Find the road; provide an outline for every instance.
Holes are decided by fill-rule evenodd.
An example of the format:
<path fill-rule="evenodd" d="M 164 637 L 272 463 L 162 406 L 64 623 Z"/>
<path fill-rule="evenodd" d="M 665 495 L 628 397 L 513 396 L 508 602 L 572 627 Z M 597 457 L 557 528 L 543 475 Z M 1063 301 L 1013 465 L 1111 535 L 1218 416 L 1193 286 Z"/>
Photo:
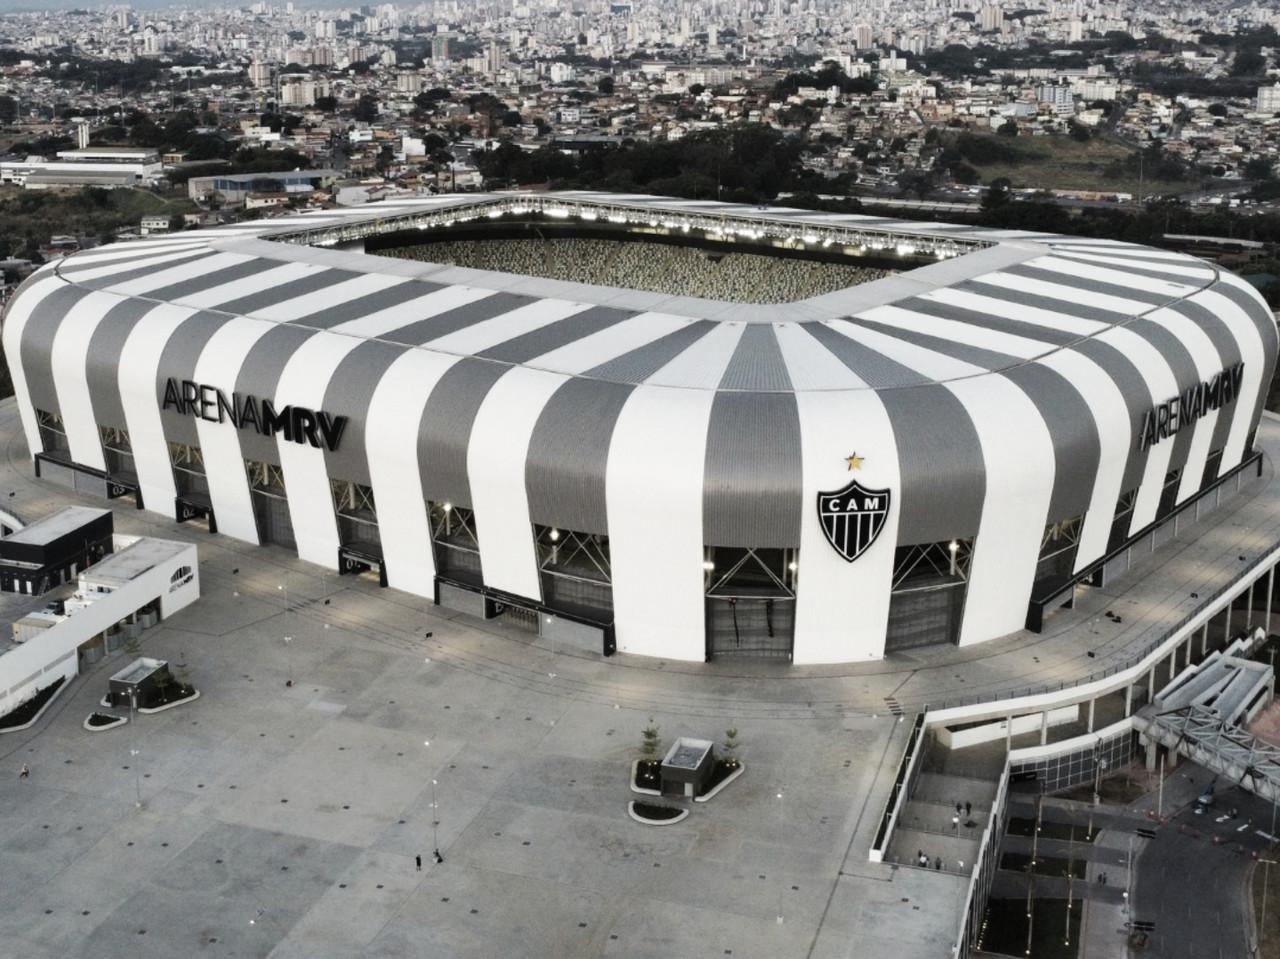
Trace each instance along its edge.
<path fill-rule="evenodd" d="M 1267 856 L 1273 812 L 1273 805 L 1234 786 L 1217 790 L 1213 808 L 1196 814 L 1194 802 L 1183 806 L 1154 830 L 1155 837 L 1145 842 L 1136 857 L 1133 919 L 1155 923 L 1145 955 L 1153 959 L 1230 959 L 1248 955 L 1248 943 L 1252 937 L 1252 915 L 1246 911 L 1246 881 L 1254 855 Z M 1209 780 L 1208 772 L 1189 765 L 1170 776 L 1191 776 L 1200 787 Z"/>

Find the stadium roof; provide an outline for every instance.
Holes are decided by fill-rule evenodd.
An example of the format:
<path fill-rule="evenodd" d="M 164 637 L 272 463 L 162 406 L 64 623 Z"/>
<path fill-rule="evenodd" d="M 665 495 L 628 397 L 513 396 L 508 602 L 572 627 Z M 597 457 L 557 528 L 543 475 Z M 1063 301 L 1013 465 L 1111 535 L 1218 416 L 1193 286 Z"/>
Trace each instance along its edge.
<path fill-rule="evenodd" d="M 447 196 L 246 223 L 81 253 L 56 267 L 70 285 L 218 312 L 227 312 L 443 352 L 622 383 L 655 383 L 693 388 L 780 391 L 881 389 L 921 385 L 1014 369 L 1056 352 L 1086 349 L 1085 344 L 1219 283 L 1219 271 L 1196 258 L 1110 240 L 987 230 L 963 226 L 635 196 L 536 193 Z M 933 262 L 881 279 L 787 304 L 742 304 L 373 256 L 340 248 L 374 235 L 410 229 L 443 229 L 464 221 L 532 214 L 564 220 L 604 220 L 652 233 L 734 241 L 754 253 L 774 248 L 870 248 Z"/>

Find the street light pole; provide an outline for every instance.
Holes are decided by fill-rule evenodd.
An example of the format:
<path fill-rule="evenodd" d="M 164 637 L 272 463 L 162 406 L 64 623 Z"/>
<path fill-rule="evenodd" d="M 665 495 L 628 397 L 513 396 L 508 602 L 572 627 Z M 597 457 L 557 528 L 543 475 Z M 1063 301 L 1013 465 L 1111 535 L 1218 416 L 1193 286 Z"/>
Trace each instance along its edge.
<path fill-rule="evenodd" d="M 130 723 L 133 727 L 133 734 L 134 746 L 130 749 L 131 760 L 135 773 L 135 808 L 142 808 L 140 789 L 140 771 L 137 758 L 140 752 L 137 746 L 138 737 L 136 724 L 137 708 L 137 686 L 130 686 Z"/>
<path fill-rule="evenodd" d="M 1258 938 L 1260 943 L 1265 935 L 1265 928 L 1267 896 L 1269 881 L 1269 865 L 1276 861 L 1271 860 L 1261 859 L 1260 862 L 1264 864 L 1264 887 L 1262 899 L 1261 916 L 1258 931 Z"/>

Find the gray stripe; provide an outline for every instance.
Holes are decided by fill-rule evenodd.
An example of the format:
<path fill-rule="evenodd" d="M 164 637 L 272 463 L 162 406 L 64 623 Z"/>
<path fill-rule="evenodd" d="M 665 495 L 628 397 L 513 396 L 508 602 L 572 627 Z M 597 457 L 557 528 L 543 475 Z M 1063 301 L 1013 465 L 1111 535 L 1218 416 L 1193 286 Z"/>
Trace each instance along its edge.
<path fill-rule="evenodd" d="M 790 377 L 772 326 L 761 324 L 752 324 L 745 328 L 721 380 L 720 386 L 721 390 L 787 391 L 791 389 Z M 716 545 L 732 545 L 736 544 L 707 541 Z"/>
<path fill-rule="evenodd" d="M 1215 365 L 1219 370 L 1242 360 L 1240 348 L 1231 332 L 1218 316 L 1202 305 L 1184 300 L 1172 308 L 1193 322 L 1210 338 L 1217 353 L 1218 359 Z M 1220 451 L 1224 448 L 1229 436 L 1232 416 L 1221 414 L 1217 417 L 1209 447 L 1210 452 Z"/>
<path fill-rule="evenodd" d="M 1164 305 L 1179 299 L 1180 294 L 1171 292 L 1167 293 L 1154 292 L 1114 283 L 1104 282 L 1096 278 L 1083 279 L 1053 271 L 1024 264 L 1006 269 L 1005 273 L 1043 282 L 1067 287 L 1086 286 L 1090 292 L 1127 299 L 1147 304 L 1153 307 Z"/>
<path fill-rule="evenodd" d="M 1188 269 L 1195 267 L 1202 269 L 1210 265 L 1199 261 L 1188 263 L 1183 261 L 1153 260 L 1129 257 L 1124 257 L 1122 262 L 1099 263 L 1095 260 L 1086 259 L 1085 254 L 1056 250 L 1055 255 L 1059 259 L 1069 260 L 1087 268 L 1101 269 L 1106 268 L 1132 274 L 1198 286 L 1203 285 L 1207 279 L 1189 274 Z M 1105 255 L 1106 251 L 1100 249 L 1099 254 Z M 1180 265 L 1186 268 L 1179 269 Z"/>
<path fill-rule="evenodd" d="M 901 480 L 898 546 L 936 543 L 978 534 L 985 494 L 985 466 L 977 431 L 960 401 L 947 389 L 937 384 L 913 389 L 884 391 L 879 394 L 891 421 L 897 443 Z"/>
<path fill-rule="evenodd" d="M 1047 519 L 1049 523 L 1083 516 L 1089 508 L 1101 458 L 1101 443 L 1093 415 L 1087 403 L 1066 378 L 1051 368 L 1032 362 L 1008 371 L 1004 375 L 1024 391 L 1045 422 L 1054 448 L 1054 481 Z"/>
<path fill-rule="evenodd" d="M 581 532 L 607 534 L 606 485 L 606 464 L 612 436 L 620 411 L 634 386 L 574 378 L 563 384 L 550 399 L 540 415 L 531 437 L 525 472 L 530 517 L 533 522 Z"/>
<path fill-rule="evenodd" d="M 165 251 L 159 249 L 150 255 L 113 261 L 86 261 L 82 263 L 72 263 L 58 266 L 58 274 L 74 284 L 92 289 L 100 289 L 152 274 L 158 271 L 196 262 L 214 255 L 216 251 L 200 248 L 191 251 L 183 257 L 154 262 L 155 258 L 165 255 Z M 84 278 L 79 275 L 88 271 L 108 268 L 114 265 L 115 269 L 94 278 Z"/>
<path fill-rule="evenodd" d="M 126 421 L 119 389 L 119 375 L 121 371 L 121 355 L 127 339 L 138 322 L 156 306 L 152 302 L 129 299 L 116 304 L 107 313 L 94 331 L 89 345 L 86 374 L 96 422 L 101 425 L 125 429 Z"/>
<path fill-rule="evenodd" d="M 987 314 L 935 300 L 916 297 L 895 304 L 904 309 L 962 323 L 967 326 L 989 330 L 1032 339 L 1045 343 L 1061 346 L 1069 344 L 1080 338 L 1079 334 L 1021 321 Z"/>
<path fill-rule="evenodd" d="M 371 486 L 366 439 L 366 425 L 370 403 L 388 367 L 405 352 L 404 348 L 376 341 L 366 341 L 352 350 L 340 361 L 327 387 L 321 408 L 332 415 L 349 417 L 338 447 L 335 451 L 324 451 L 328 476 Z M 394 522 L 396 504 L 388 503 L 387 521 Z"/>
<path fill-rule="evenodd" d="M 1263 407 L 1275 375 L 1280 332 L 1277 328 L 1275 316 L 1264 307 L 1259 305 L 1247 292 L 1233 285 L 1219 282 L 1212 289 L 1236 303 L 1253 321 L 1259 333 L 1264 354 L 1264 364 L 1262 368 L 1262 382 L 1258 395 L 1253 403 L 1252 417 L 1253 431 L 1256 431 Z M 1266 374 L 1271 371 L 1271 378 Z"/>
<path fill-rule="evenodd" d="M 800 543 L 802 498 L 800 428 L 795 396 L 788 393 L 721 392 L 717 393 L 710 414 L 703 488 L 704 544 L 719 547 L 797 548 Z"/>
<path fill-rule="evenodd" d="M 183 299 L 197 293 L 262 273 L 279 265 L 270 261 L 254 259 L 245 262 L 222 266 L 212 271 L 200 271 L 201 263 L 190 264 L 191 269 L 197 271 L 197 275 L 139 295 L 154 300 L 170 301 Z M 158 272 L 168 268 L 167 263 L 137 271 L 123 277 L 113 277 L 107 282 L 99 285 L 112 286 L 135 275 L 140 276 Z"/>
<path fill-rule="evenodd" d="M 1021 358 L 912 330 L 904 329 L 890 324 L 855 318 L 850 320 L 853 325 L 876 331 L 891 337 L 988 370 L 1001 370 L 1015 364 L 1023 362 Z"/>
<path fill-rule="evenodd" d="M 621 355 L 588 371 L 583 375 L 615 382 L 640 383 L 645 381 L 668 363 L 718 326 L 714 321 L 699 320 L 649 343 Z"/>
<path fill-rule="evenodd" d="M 984 296 L 997 298 L 1006 302 L 1040 309 L 1053 313 L 1060 313 L 1068 316 L 1091 320 L 1111 325 L 1120 322 L 1117 312 L 1051 296 L 1035 294 L 974 280 L 957 285 L 953 289 L 961 290 Z"/>
<path fill-rule="evenodd" d="M 225 315 L 207 312 L 197 312 L 177 323 L 174 327 L 161 355 L 156 374 L 156 405 L 161 411 L 162 428 L 166 441 L 199 447 L 199 443 L 194 416 L 180 413 L 174 408 L 162 409 L 167 378 L 194 379 L 196 365 L 209 340 L 218 329 L 233 318 Z"/>
<path fill-rule="evenodd" d="M 562 320 L 556 321 L 496 345 L 476 355 L 480 357 L 513 364 L 521 364 L 612 326 L 635 315 L 634 311 L 624 311 L 603 307 L 593 307 Z"/>
<path fill-rule="evenodd" d="M 425 319 L 410 322 L 405 326 L 383 334 L 379 338 L 384 340 L 414 346 L 423 344 L 535 302 L 532 298 L 509 293 L 497 293 Z"/>
<path fill-rule="evenodd" d="M 1091 339 L 1082 341 L 1072 349 L 1091 360 L 1104 370 L 1120 391 L 1127 409 L 1131 432 L 1128 454 L 1121 486 L 1122 494 L 1136 489 L 1141 485 L 1148 452 L 1139 450 L 1139 440 L 1145 416 L 1152 406 L 1151 394 L 1140 371 L 1122 351 L 1107 343 Z"/>
<path fill-rule="evenodd" d="M 314 329 L 330 329 L 340 324 L 360 319 L 445 288 L 441 285 L 417 281 L 403 283 L 362 296 L 356 299 L 326 307 L 320 312 L 310 314 L 289 322 Z M 404 318 L 406 323 L 412 321 L 412 314 L 406 309 Z"/>
<path fill-rule="evenodd" d="M 54 339 L 66 315 L 74 310 L 77 304 L 90 294 L 90 290 L 67 286 L 61 286 L 47 293 L 33 308 L 23 330 L 20 349 L 23 372 L 30 394 L 32 404 L 38 409 L 61 415 L 53 379 L 52 366 L 52 348 Z"/>
<path fill-rule="evenodd" d="M 468 508 L 472 505 L 467 467 L 467 452 L 476 414 L 493 385 L 509 369 L 503 365 L 468 357 L 461 360 L 447 370 L 431 392 L 424 411 L 418 437 L 418 457 L 425 498 L 429 501 L 450 503 Z"/>
<path fill-rule="evenodd" d="M 340 270 L 325 270 L 312 273 L 265 290 L 253 293 L 225 303 L 218 304 L 216 308 L 223 311 L 245 315 L 250 315 L 267 308 L 335 285 L 355 278 L 360 275 Z"/>
<path fill-rule="evenodd" d="M 1138 317 L 1125 327 L 1150 342 L 1173 373 L 1178 393 L 1200 382 L 1201 378 L 1195 363 L 1186 344 L 1172 332 L 1148 319 Z M 1173 437 L 1173 449 L 1168 465 L 1169 472 L 1186 466 L 1195 429 L 1182 429 Z M 1173 397 L 1163 397 L 1162 402 Z"/>
<path fill-rule="evenodd" d="M 878 352 L 839 333 L 825 323 L 806 323 L 801 326 L 856 375 L 870 386 L 876 388 L 887 388 L 925 385 L 932 382 L 929 378 L 889 358 Z M 848 326 L 847 321 L 842 320 L 837 322 Z"/>
<path fill-rule="evenodd" d="M 309 338 L 315 335 L 314 331 L 284 324 L 274 326 L 259 338 L 247 355 L 237 375 L 234 390 L 242 395 L 252 395 L 258 400 L 271 400 L 277 411 L 281 408 L 275 401 L 284 367 Z M 238 430 L 242 457 L 246 459 L 279 465 L 278 440 L 273 436 L 264 435 L 252 429 Z M 224 384 L 216 384 L 224 389 Z"/>

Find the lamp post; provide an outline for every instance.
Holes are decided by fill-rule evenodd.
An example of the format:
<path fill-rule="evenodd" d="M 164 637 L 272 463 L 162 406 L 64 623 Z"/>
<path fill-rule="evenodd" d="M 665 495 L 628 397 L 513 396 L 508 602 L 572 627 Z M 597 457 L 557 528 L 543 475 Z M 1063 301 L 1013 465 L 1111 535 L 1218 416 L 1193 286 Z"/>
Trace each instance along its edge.
<path fill-rule="evenodd" d="M 137 686 L 133 685 L 129 687 L 130 709 L 130 723 L 133 728 L 133 735 L 134 745 L 130 750 L 131 760 L 135 773 L 135 808 L 142 808 L 140 789 L 140 771 L 137 758 L 141 752 L 137 747 L 138 736 L 136 727 L 137 705 Z"/>
<path fill-rule="evenodd" d="M 779 786 L 776 795 L 778 801 L 779 821 L 781 827 L 785 827 L 784 804 L 784 796 L 785 790 L 783 786 Z M 784 921 L 783 904 L 783 887 L 781 878 L 780 877 L 777 923 L 781 925 Z"/>
<path fill-rule="evenodd" d="M 432 791 L 432 801 L 433 819 L 432 823 L 433 829 L 433 851 L 438 857 L 438 828 L 439 820 L 436 793 L 437 779 L 431 779 Z"/>
<path fill-rule="evenodd" d="M 1261 915 L 1258 930 L 1258 937 L 1260 941 L 1266 936 L 1265 925 L 1266 916 L 1267 896 L 1269 881 L 1269 865 L 1274 863 L 1274 860 L 1261 859 L 1258 861 L 1264 864 L 1264 885 L 1261 909 Z"/>

